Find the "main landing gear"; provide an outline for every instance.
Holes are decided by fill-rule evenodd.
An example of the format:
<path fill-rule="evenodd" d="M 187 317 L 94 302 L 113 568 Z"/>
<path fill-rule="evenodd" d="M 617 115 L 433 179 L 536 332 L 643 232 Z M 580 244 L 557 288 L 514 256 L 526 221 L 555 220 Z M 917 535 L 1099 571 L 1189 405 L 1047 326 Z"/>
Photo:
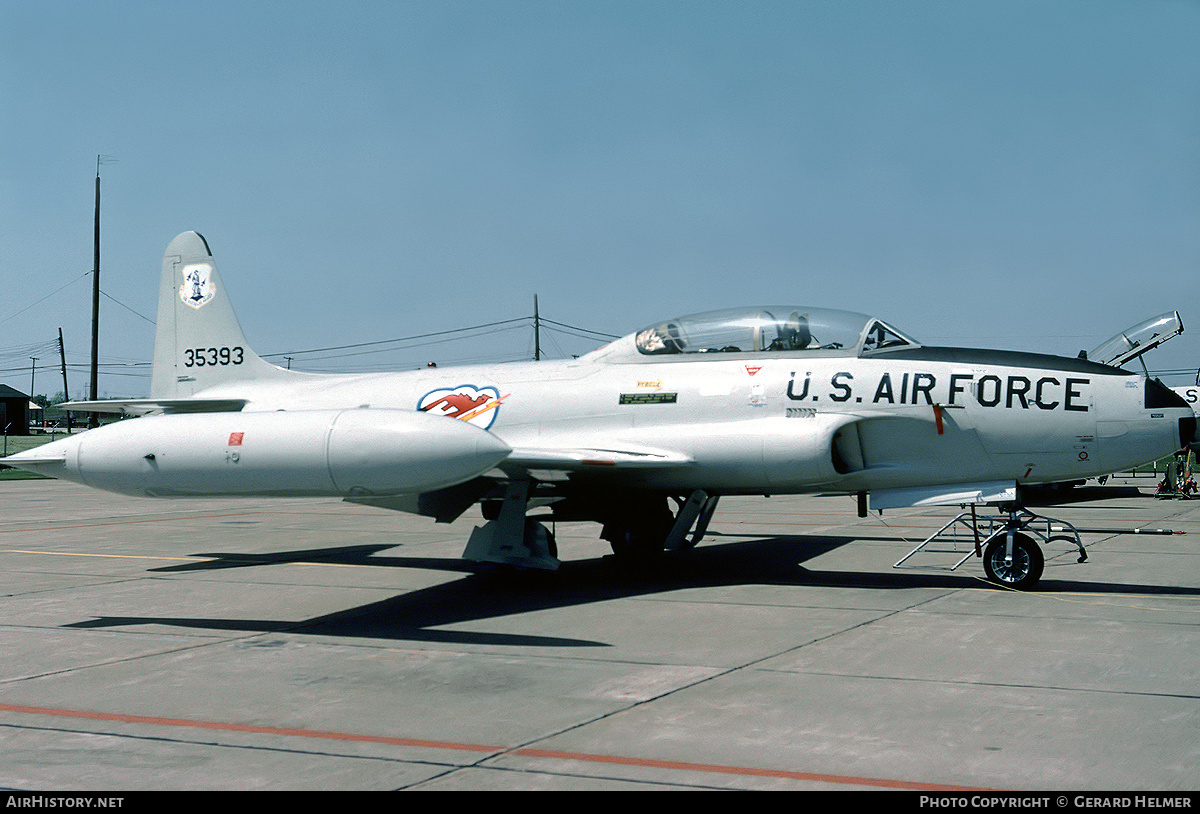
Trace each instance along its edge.
<path fill-rule="evenodd" d="M 514 480 L 508 483 L 504 496 L 495 510 L 487 513 L 490 517 L 485 524 L 474 529 L 463 553 L 463 559 L 538 570 L 557 570 L 559 563 L 556 544 L 552 532 L 534 518 L 526 517 L 529 498 L 530 481 Z"/>
<path fill-rule="evenodd" d="M 568 519 L 596 519 L 597 514 L 602 515 L 603 529 L 600 537 L 609 541 L 617 560 L 635 565 L 653 563 L 664 551 L 691 549 L 703 538 L 716 507 L 719 498 L 697 489 L 689 495 L 668 498 L 631 493 L 610 499 L 604 507 L 592 507 L 577 515 L 565 514 Z M 503 499 L 490 501 L 485 511 L 486 524 L 474 528 L 463 554 L 464 559 L 529 569 L 556 570 L 559 564 L 553 533 L 535 518 L 525 516 L 530 504 L 530 481 L 514 480 L 508 483 Z"/>
<path fill-rule="evenodd" d="M 1018 590 L 1031 590 L 1041 578 L 1044 568 L 1044 557 L 1039 543 L 1065 542 L 1076 547 L 1079 554 L 1077 562 L 1087 561 L 1087 553 L 1074 526 L 1063 521 L 1035 514 L 1016 504 L 1010 504 L 989 515 L 978 515 L 974 506 L 960 514 L 924 541 L 895 564 L 894 568 L 913 567 L 903 564 L 920 551 L 933 552 L 931 545 L 952 542 L 959 545 L 965 537 L 973 541 L 973 548 L 949 569 L 954 570 L 972 556 L 982 558 L 985 574 L 990 582 Z"/>
<path fill-rule="evenodd" d="M 609 542 L 618 560 L 634 564 L 650 562 L 658 558 L 665 551 L 691 549 L 703 538 L 718 503 L 719 496 L 711 496 L 702 490 L 696 490 L 689 495 L 669 498 L 646 496 L 632 496 L 606 519 L 600 536 Z M 676 503 L 676 511 L 671 511 L 670 502 Z"/>

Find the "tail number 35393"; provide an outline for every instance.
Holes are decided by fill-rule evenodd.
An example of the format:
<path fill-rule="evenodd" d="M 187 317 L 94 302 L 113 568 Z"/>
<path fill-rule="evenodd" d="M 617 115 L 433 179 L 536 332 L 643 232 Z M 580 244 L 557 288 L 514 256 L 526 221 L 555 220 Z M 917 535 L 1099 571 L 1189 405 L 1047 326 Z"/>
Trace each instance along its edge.
<path fill-rule="evenodd" d="M 184 367 L 192 367 L 238 365 L 243 364 L 244 352 L 242 346 L 231 347 L 189 348 L 184 351 Z"/>

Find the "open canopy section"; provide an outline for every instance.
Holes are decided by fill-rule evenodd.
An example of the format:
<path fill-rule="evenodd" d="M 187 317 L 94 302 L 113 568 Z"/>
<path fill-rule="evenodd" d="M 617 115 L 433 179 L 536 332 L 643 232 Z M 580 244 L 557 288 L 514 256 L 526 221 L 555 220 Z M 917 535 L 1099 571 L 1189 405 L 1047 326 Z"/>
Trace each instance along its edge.
<path fill-rule="evenodd" d="M 878 319 L 858 313 L 829 309 L 788 306 L 766 306 L 715 311 L 677 318 L 648 327 L 635 335 L 635 345 L 640 353 L 646 355 L 675 354 L 792 352 L 854 356 L 902 347 L 914 347 L 919 343 Z"/>
<path fill-rule="evenodd" d="M 1172 311 L 1147 320 L 1118 334 L 1088 353 L 1085 358 L 1118 367 L 1152 349 L 1183 332 L 1183 324 L 1178 311 Z"/>

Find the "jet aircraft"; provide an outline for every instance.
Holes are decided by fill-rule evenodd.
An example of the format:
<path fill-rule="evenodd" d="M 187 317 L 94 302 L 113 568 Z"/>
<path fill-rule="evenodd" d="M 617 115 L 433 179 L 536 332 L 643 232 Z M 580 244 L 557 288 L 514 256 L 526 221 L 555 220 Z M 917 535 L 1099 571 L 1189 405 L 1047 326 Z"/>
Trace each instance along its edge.
<path fill-rule="evenodd" d="M 1177 311 L 1149 321 L 1078 358 L 1009 351 L 927 346 L 882 320 L 858 313 L 794 305 L 731 309 L 663 320 L 573 360 L 436 368 L 388 374 L 334 375 L 284 370 L 261 359 L 246 342 L 205 238 L 187 231 L 169 243 L 162 265 L 150 398 L 73 403 L 73 408 L 135 415 L 2 460 L 8 464 L 120 493 L 142 496 L 325 496 L 452 521 L 479 503 L 485 522 L 472 531 L 463 556 L 469 560 L 553 569 L 560 561 L 546 519 L 595 521 L 619 558 L 640 562 L 700 541 L 721 496 L 832 492 L 858 496 L 860 511 L 921 504 L 1003 502 L 1013 507 L 1012 522 L 981 551 L 987 576 L 1011 587 L 1030 588 L 1042 575 L 1043 555 L 1017 518 L 1017 486 L 1076 480 L 1106 474 L 1164 456 L 1195 440 L 1197 420 L 1187 402 L 1157 380 L 1119 367 L 1183 329 Z"/>

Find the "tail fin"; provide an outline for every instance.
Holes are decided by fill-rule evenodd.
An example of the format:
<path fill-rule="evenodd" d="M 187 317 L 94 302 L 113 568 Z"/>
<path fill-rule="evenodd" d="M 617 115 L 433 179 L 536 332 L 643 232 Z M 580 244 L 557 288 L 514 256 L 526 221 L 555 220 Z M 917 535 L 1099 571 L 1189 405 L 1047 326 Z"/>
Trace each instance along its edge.
<path fill-rule="evenodd" d="M 197 232 L 185 232 L 174 238 L 166 249 L 162 264 L 151 388 L 152 399 L 187 398 L 212 386 L 232 381 L 289 377 L 291 372 L 264 361 L 248 347 L 207 243 Z"/>

